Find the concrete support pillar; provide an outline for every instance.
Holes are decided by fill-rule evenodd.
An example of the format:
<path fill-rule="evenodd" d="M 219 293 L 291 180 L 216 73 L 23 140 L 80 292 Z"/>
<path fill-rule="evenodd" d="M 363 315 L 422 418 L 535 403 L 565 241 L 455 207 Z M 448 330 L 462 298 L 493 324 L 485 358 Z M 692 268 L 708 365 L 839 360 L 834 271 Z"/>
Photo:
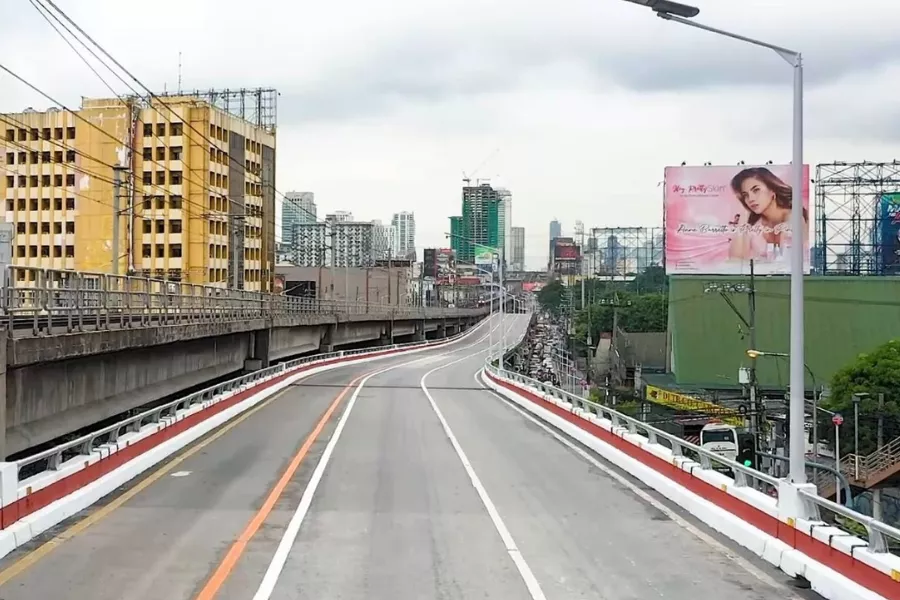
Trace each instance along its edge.
<path fill-rule="evenodd" d="M 383 333 L 379 336 L 379 345 L 386 346 L 391 345 L 393 339 L 392 332 L 393 322 L 388 322 L 385 326 Z"/>
<path fill-rule="evenodd" d="M 415 326 L 414 341 L 425 341 L 426 337 L 425 330 L 425 325 L 424 321 L 416 321 Z"/>
<path fill-rule="evenodd" d="M 266 368 L 270 366 L 270 339 L 271 329 L 263 329 L 251 333 L 251 356 L 245 359 L 244 371 L 254 371 Z"/>
<path fill-rule="evenodd" d="M 325 326 L 325 331 L 320 344 L 320 352 L 325 353 L 329 353 L 334 351 L 334 341 L 336 337 L 337 325 L 336 323 L 334 324 L 329 324 Z"/>

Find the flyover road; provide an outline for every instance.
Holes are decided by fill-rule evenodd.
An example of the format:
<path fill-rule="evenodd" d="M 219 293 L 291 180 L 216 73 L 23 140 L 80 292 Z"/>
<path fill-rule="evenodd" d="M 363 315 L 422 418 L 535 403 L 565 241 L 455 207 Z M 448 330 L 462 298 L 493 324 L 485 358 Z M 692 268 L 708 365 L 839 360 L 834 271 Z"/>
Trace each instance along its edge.
<path fill-rule="evenodd" d="M 487 328 L 500 325 L 497 317 L 450 347 L 335 370 L 312 376 L 184 451 L 170 462 L 0 562 L 0 599 L 29 600 L 38 598 L 109 599 L 231 599 L 413 600 L 493 598 L 502 600 L 575 599 L 627 600 L 721 598 L 749 600 L 816 596 L 787 587 L 786 577 L 739 552 L 628 478 L 529 418 L 478 384 L 474 377 L 485 357 Z M 512 335 L 526 326 L 526 315 L 506 316 Z"/>

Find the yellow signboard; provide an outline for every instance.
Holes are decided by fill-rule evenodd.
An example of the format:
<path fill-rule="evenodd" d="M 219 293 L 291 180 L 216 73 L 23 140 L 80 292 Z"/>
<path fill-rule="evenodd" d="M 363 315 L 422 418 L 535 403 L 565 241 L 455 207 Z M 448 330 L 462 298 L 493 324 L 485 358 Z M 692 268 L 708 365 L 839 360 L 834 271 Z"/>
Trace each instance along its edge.
<path fill-rule="evenodd" d="M 721 417 L 725 423 L 741 428 L 744 424 L 744 419 L 735 410 L 679 393 L 666 390 L 654 386 L 646 385 L 646 400 L 679 410 L 698 412 L 713 416 Z"/>

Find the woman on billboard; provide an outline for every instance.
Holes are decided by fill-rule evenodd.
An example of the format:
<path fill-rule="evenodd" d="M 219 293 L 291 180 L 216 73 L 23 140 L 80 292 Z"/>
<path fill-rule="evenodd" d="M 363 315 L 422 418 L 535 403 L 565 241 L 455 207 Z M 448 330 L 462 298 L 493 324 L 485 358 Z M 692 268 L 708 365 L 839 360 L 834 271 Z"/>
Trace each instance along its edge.
<path fill-rule="evenodd" d="M 736 235 L 730 239 L 730 255 L 732 259 L 746 260 L 753 259 L 776 260 L 782 256 L 784 249 L 792 247 L 792 232 L 790 228 L 790 221 L 792 210 L 792 188 L 765 167 L 755 167 L 742 170 L 731 179 L 731 188 L 747 213 L 736 218 L 734 223 Z M 802 241 L 804 248 L 808 234 L 808 211 L 800 203 L 805 225 Z"/>

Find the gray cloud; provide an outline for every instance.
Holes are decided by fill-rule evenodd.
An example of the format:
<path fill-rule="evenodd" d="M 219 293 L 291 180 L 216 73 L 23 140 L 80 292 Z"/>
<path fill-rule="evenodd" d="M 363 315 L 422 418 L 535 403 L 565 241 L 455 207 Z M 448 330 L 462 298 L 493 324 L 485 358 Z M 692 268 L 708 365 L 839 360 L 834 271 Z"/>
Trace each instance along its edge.
<path fill-rule="evenodd" d="M 479 30 L 430 33 L 420 31 L 398 36 L 381 45 L 375 45 L 354 62 L 335 66 L 316 79 L 283 87 L 282 114 L 287 121 L 327 120 L 370 116 L 388 111 L 405 103 L 433 103 L 457 96 L 497 92 L 517 87 L 527 75 L 538 69 L 547 74 L 556 63 L 579 66 L 598 80 L 635 92 L 666 92 L 742 86 L 784 86 L 790 82 L 790 69 L 773 53 L 701 32 L 695 32 L 698 39 L 694 45 L 675 44 L 613 43 L 608 39 L 549 31 L 539 36 L 530 31 L 509 32 L 492 37 Z M 856 73 L 878 69 L 900 56 L 900 39 L 891 34 L 875 32 L 868 38 L 805 35 L 803 40 L 806 83 L 810 91 Z M 542 83 L 551 88 L 556 82 L 549 79 Z"/>

